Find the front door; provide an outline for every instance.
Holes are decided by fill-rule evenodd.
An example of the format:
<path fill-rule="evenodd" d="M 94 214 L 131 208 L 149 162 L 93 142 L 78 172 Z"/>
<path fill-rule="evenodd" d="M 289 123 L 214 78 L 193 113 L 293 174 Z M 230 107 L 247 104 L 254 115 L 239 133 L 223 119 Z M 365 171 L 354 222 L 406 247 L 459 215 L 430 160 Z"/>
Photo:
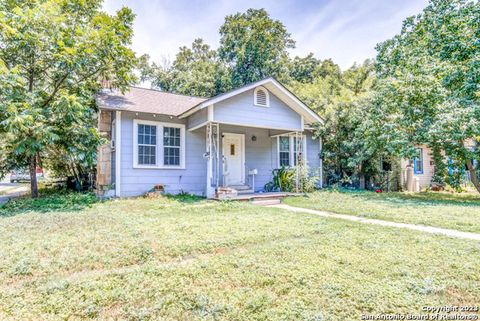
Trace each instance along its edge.
<path fill-rule="evenodd" d="M 235 185 L 244 185 L 244 134 L 223 133 L 223 148 L 224 162 L 223 166 L 224 182 L 226 186 Z"/>

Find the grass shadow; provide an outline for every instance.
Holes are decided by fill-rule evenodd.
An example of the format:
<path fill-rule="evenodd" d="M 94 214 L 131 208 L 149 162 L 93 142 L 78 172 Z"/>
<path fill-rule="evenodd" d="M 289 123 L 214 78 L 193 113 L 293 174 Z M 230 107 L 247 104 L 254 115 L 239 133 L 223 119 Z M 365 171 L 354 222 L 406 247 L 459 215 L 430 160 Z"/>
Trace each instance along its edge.
<path fill-rule="evenodd" d="M 9 217 L 34 211 L 42 213 L 68 211 L 80 211 L 87 207 L 89 207 L 95 203 L 100 202 L 93 193 L 82 193 L 70 191 L 63 189 L 45 189 L 40 191 L 39 198 L 33 199 L 28 196 L 13 199 L 2 205 L 0 205 L 0 217 Z"/>

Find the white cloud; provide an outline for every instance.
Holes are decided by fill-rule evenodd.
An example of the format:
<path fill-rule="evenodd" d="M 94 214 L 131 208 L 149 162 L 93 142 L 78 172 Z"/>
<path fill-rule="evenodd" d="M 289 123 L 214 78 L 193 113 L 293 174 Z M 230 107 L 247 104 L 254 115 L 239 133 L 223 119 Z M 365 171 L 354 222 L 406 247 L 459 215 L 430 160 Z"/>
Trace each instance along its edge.
<path fill-rule="evenodd" d="M 243 1 L 221 0 L 207 2 L 199 0 L 194 1 L 178 0 L 106 0 L 104 7 L 109 12 L 113 12 L 123 6 L 129 6 L 137 15 L 134 25 L 135 36 L 133 42 L 133 49 L 139 54 L 148 53 L 154 61 L 159 62 L 166 57 L 173 59 L 180 46 L 190 45 L 195 38 L 201 37 L 214 48 L 218 47 L 219 36 L 218 31 L 226 15 L 244 11 L 250 7 L 266 9 L 274 19 L 280 19 L 296 41 L 297 48 L 291 51 L 293 55 L 305 55 L 311 51 L 319 58 L 331 58 L 343 68 L 347 68 L 355 62 L 360 62 L 367 58 L 373 58 L 376 53 L 374 48 L 376 44 L 391 37 L 400 31 L 401 23 L 406 17 L 420 12 L 427 4 L 427 0 L 362 0 L 338 1 L 328 0 L 304 1 L 286 0 L 282 1 L 266 0 L 262 1 L 256 0 Z"/>

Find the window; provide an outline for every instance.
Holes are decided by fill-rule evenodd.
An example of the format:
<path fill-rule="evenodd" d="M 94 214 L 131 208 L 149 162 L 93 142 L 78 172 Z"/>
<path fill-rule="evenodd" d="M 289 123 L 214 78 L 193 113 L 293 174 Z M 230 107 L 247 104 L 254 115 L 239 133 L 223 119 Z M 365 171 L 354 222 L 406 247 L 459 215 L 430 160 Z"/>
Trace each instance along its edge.
<path fill-rule="evenodd" d="M 296 166 L 299 159 L 306 160 L 306 136 L 298 137 L 299 140 L 295 139 L 295 135 L 287 135 L 283 136 L 278 136 L 277 144 L 278 146 L 278 167 L 287 166 Z M 297 156 L 297 145 L 301 142 L 300 154 L 299 152 Z"/>
<path fill-rule="evenodd" d="M 181 146 L 180 141 L 180 128 L 176 127 L 163 127 L 164 137 L 164 165 L 169 165 L 180 166 L 180 150 Z"/>
<path fill-rule="evenodd" d="M 416 156 L 415 156 L 413 161 L 414 165 L 414 173 L 417 174 L 423 174 L 423 149 L 421 148 L 417 148 L 416 151 Z"/>
<path fill-rule="evenodd" d="M 279 145 L 279 165 L 280 167 L 285 166 L 290 166 L 290 140 L 288 136 L 280 136 L 278 141 Z"/>
<path fill-rule="evenodd" d="M 134 168 L 184 168 L 185 160 L 185 128 L 183 124 L 175 124 L 138 120 L 134 120 Z M 160 135 L 158 139 L 156 135 Z"/>
<path fill-rule="evenodd" d="M 269 96 L 268 92 L 265 88 L 261 87 L 257 87 L 254 92 L 254 105 L 259 106 L 265 107 L 269 107 Z"/>
<path fill-rule="evenodd" d="M 156 126 L 140 124 L 138 127 L 138 165 L 156 165 Z"/>

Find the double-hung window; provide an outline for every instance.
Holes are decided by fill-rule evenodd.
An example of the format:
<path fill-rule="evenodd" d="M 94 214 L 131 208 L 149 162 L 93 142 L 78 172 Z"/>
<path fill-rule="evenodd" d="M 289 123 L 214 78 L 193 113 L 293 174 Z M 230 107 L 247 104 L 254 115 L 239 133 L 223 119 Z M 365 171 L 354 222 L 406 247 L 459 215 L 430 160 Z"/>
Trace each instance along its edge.
<path fill-rule="evenodd" d="M 163 133 L 164 137 L 163 141 L 164 159 L 164 165 L 175 166 L 180 166 L 180 161 L 181 139 L 181 135 L 180 128 L 176 127 L 163 127 Z"/>
<path fill-rule="evenodd" d="M 278 156 L 278 167 L 285 167 L 296 166 L 300 157 L 304 162 L 306 159 L 306 136 L 301 137 L 297 137 L 294 135 L 287 135 L 283 136 L 277 136 Z"/>
<path fill-rule="evenodd" d="M 134 120 L 134 168 L 184 168 L 185 164 L 185 126 L 182 124 L 175 124 L 138 120 Z"/>
<path fill-rule="evenodd" d="M 156 165 L 156 155 L 157 147 L 156 130 L 156 126 L 149 125 L 143 124 L 139 124 L 137 132 L 138 132 L 138 165 Z"/>
<path fill-rule="evenodd" d="M 422 148 L 418 148 L 417 147 L 415 156 L 413 160 L 414 166 L 414 173 L 417 174 L 423 174 L 423 150 Z"/>
<path fill-rule="evenodd" d="M 286 136 L 280 136 L 279 138 L 278 136 L 279 152 L 279 167 L 283 167 L 283 166 L 287 167 L 290 166 L 290 137 Z"/>

